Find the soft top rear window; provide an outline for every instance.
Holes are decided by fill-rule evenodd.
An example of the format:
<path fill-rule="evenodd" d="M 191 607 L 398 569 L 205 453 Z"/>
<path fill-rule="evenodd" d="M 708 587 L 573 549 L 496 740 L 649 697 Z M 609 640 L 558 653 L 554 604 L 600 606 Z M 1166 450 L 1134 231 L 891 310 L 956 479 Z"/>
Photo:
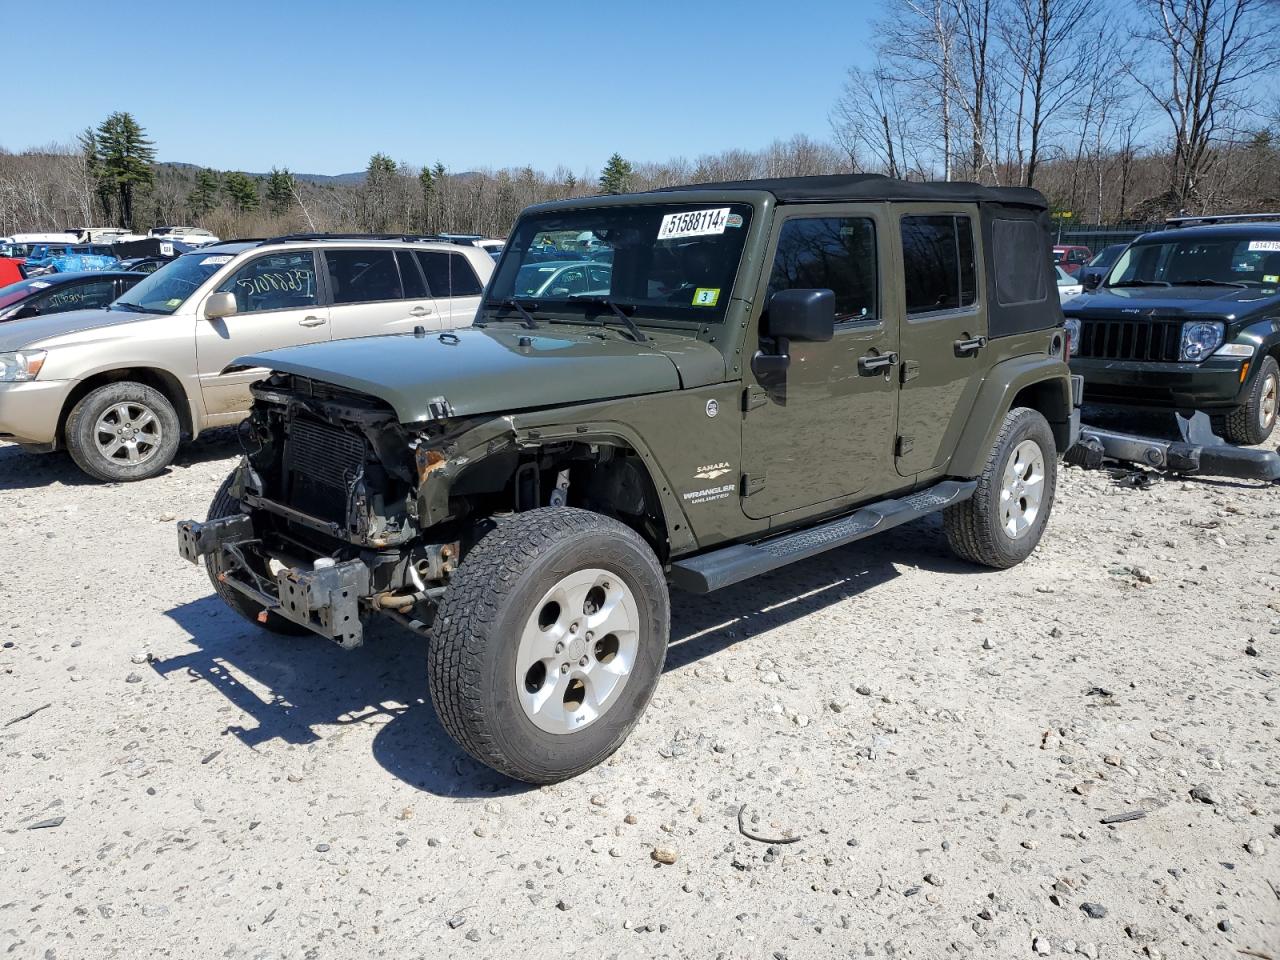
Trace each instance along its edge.
<path fill-rule="evenodd" d="M 1047 260 L 1044 249 L 1042 229 L 1036 221 L 1028 219 L 997 219 L 992 220 L 994 277 L 997 303 L 1003 307 L 1044 301 L 1047 297 L 1048 289 L 1045 279 Z"/>

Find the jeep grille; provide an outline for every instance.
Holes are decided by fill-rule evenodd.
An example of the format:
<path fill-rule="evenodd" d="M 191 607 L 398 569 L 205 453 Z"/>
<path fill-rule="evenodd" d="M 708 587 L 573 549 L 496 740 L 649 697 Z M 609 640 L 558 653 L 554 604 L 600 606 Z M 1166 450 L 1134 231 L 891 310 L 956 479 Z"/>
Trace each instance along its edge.
<path fill-rule="evenodd" d="M 1126 319 L 1122 320 L 1082 319 L 1079 343 L 1073 346 L 1073 356 L 1089 359 L 1152 361 L 1176 361 L 1180 358 L 1182 321 Z"/>

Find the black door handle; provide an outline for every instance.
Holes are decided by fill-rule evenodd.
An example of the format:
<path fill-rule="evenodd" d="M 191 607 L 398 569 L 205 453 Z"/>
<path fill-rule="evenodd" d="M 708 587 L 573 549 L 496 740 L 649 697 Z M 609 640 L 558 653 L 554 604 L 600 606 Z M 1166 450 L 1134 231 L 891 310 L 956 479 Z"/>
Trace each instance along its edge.
<path fill-rule="evenodd" d="M 898 362 L 898 354 L 891 352 L 879 355 L 869 355 L 861 357 L 858 362 L 860 369 L 864 372 L 872 372 L 888 368 L 894 365 Z"/>
<path fill-rule="evenodd" d="M 965 354 L 975 352 L 981 349 L 987 345 L 988 341 L 986 337 L 981 336 L 974 338 L 954 341 L 954 348 L 957 354 Z"/>

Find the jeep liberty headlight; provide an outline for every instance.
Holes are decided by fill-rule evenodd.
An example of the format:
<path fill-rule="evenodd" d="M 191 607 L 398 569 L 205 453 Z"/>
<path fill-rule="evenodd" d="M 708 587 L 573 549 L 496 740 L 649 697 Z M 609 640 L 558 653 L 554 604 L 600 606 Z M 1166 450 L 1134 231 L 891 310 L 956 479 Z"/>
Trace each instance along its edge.
<path fill-rule="evenodd" d="M 1194 321 L 1183 324 L 1180 359 L 1186 361 L 1201 361 L 1211 354 L 1222 344 L 1224 333 L 1224 324 L 1220 322 L 1199 322 Z"/>
<path fill-rule="evenodd" d="M 46 355 L 44 350 L 0 353 L 0 382 L 27 382 L 35 379 L 43 365 Z"/>
<path fill-rule="evenodd" d="M 1073 356 L 1076 354 L 1078 345 L 1080 341 L 1080 322 L 1079 318 L 1069 317 L 1065 319 L 1064 328 L 1068 355 Z"/>

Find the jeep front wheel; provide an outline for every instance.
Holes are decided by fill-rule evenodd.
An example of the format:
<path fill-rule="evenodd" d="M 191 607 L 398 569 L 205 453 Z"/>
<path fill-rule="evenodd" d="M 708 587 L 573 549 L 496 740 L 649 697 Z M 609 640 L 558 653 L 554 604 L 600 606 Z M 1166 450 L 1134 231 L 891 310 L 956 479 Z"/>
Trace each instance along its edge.
<path fill-rule="evenodd" d="M 669 631 L 669 599 L 661 565 L 648 544 L 631 529 L 611 518 L 572 508 L 542 508 L 501 520 L 466 556 L 452 578 L 435 621 L 429 656 L 430 692 L 436 712 L 446 731 L 475 759 L 513 778 L 542 785 L 572 777 L 602 762 L 620 746 L 647 707 L 664 663 Z"/>
<path fill-rule="evenodd" d="M 1257 445 L 1265 442 L 1274 430 L 1280 410 L 1280 365 L 1274 357 L 1266 356 L 1262 361 L 1245 404 L 1227 415 L 1224 422 L 1226 438 L 1232 443 L 1244 445 Z"/>
<path fill-rule="evenodd" d="M 1041 414 L 1029 408 L 1016 408 L 1008 414 L 971 499 L 944 510 L 944 528 L 951 548 L 958 556 L 971 562 L 999 569 L 1006 569 L 1023 561 L 1038 545 L 1050 513 L 1056 488 L 1056 446 L 1049 424 Z"/>

